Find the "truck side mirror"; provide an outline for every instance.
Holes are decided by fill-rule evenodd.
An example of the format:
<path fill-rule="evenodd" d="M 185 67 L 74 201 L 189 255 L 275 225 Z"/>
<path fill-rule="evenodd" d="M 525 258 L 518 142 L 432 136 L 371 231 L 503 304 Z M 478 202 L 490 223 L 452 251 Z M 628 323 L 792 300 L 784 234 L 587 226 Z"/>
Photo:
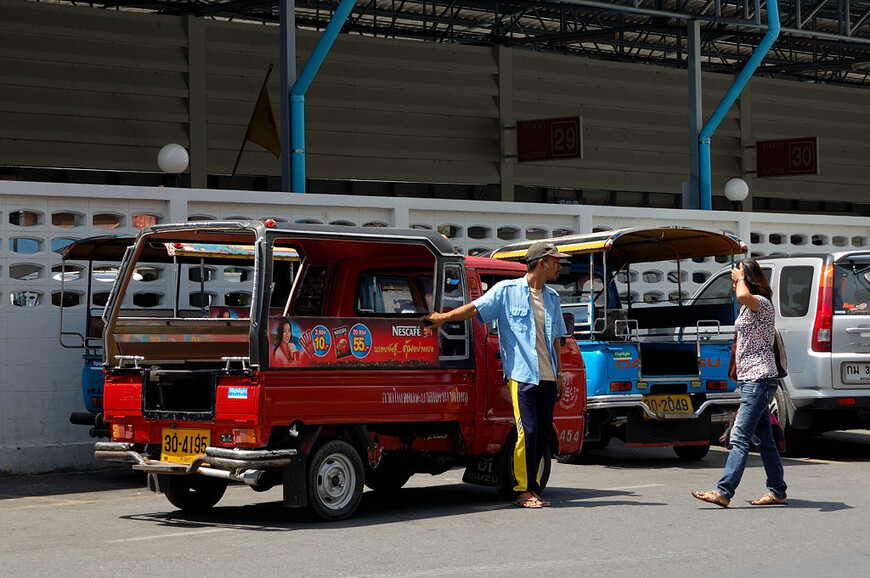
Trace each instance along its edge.
<path fill-rule="evenodd" d="M 565 325 L 568 333 L 566 334 L 569 336 L 573 336 L 574 332 L 574 314 L 570 312 L 563 312 L 562 314 Z"/>

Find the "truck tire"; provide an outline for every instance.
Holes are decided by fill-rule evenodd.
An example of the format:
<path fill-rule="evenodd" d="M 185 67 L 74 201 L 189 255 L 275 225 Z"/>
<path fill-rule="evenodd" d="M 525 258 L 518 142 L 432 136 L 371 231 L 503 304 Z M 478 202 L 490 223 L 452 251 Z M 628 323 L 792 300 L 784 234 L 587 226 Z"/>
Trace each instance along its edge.
<path fill-rule="evenodd" d="M 806 447 L 807 433 L 803 430 L 799 430 L 793 427 L 791 422 L 788 417 L 787 402 L 788 404 L 787 395 L 783 387 L 779 387 L 770 405 L 770 411 L 780 424 L 783 429 L 785 440 L 785 450 L 781 455 L 792 457 L 800 457 Z"/>
<path fill-rule="evenodd" d="M 707 444 L 708 445 L 682 446 L 674 446 L 673 449 L 677 456 L 684 461 L 698 461 L 704 458 L 709 451 L 711 445 Z"/>
<path fill-rule="evenodd" d="M 159 475 L 158 480 L 159 487 L 171 504 L 186 512 L 200 513 L 208 510 L 218 503 L 226 491 L 228 480 L 200 475 Z"/>
<path fill-rule="evenodd" d="M 318 518 L 328 521 L 335 521 L 349 518 L 358 507 L 363 493 L 364 474 L 362 461 L 355 449 L 349 444 L 340 440 L 333 440 L 319 447 L 314 453 L 309 463 L 307 475 L 308 507 L 311 513 Z"/>
<path fill-rule="evenodd" d="M 410 478 L 413 472 L 401 460 L 382 458 L 377 468 L 372 469 L 368 468 L 365 471 L 365 485 L 374 491 L 392 491 L 397 490 L 404 486 Z"/>

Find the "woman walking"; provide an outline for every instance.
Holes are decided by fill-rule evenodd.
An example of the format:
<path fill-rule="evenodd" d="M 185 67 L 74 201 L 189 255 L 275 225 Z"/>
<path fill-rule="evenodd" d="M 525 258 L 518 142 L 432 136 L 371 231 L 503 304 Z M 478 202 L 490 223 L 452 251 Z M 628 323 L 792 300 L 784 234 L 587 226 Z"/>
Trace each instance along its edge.
<path fill-rule="evenodd" d="M 732 448 L 727 459 L 725 470 L 714 491 L 692 493 L 695 498 L 724 507 L 728 506 L 740 482 L 747 462 L 750 440 L 755 435 L 759 440 L 758 447 L 767 477 L 766 484 L 769 492 L 760 498 L 752 501 L 751 505 L 785 505 L 787 501 L 783 467 L 773 435 L 769 415 L 769 405 L 776 392 L 779 382 L 773 349 L 775 316 L 771 299 L 772 291 L 763 272 L 755 260 L 748 259 L 735 264 L 731 269 L 732 284 L 738 301 L 742 306 L 735 323 L 735 357 L 738 386 L 740 390 L 741 401 L 731 436 Z"/>

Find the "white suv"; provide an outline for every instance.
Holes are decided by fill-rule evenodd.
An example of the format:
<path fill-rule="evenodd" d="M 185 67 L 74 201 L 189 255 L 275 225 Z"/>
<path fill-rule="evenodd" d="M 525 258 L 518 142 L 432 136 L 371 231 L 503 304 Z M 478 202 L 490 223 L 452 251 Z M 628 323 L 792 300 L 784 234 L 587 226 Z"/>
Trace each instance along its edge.
<path fill-rule="evenodd" d="M 777 325 L 782 335 L 788 359 L 788 374 L 776 396 L 773 409 L 785 429 L 788 454 L 798 454 L 806 436 L 834 430 L 870 428 L 870 251 L 762 257 L 756 258 L 771 283 Z M 705 303 L 730 302 L 731 282 L 729 266 L 714 275 L 694 296 L 693 301 Z"/>

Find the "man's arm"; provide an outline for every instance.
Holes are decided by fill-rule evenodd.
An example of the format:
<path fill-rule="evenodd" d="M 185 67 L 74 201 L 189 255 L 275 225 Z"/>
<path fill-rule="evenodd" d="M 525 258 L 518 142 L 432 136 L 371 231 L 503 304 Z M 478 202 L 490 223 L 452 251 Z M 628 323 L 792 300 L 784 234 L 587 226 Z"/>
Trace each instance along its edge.
<path fill-rule="evenodd" d="M 557 401 L 562 398 L 565 390 L 564 383 L 564 379 L 562 375 L 561 358 L 562 347 L 561 342 L 562 338 L 557 336 L 554 342 L 554 348 L 556 357 L 555 361 L 557 390 Z"/>
<path fill-rule="evenodd" d="M 452 322 L 459 322 L 464 321 L 478 315 L 478 311 L 476 307 L 473 303 L 467 303 L 457 308 L 447 312 L 433 312 L 423 318 L 432 324 L 427 328 L 431 330 L 436 329 L 445 323 Z"/>

